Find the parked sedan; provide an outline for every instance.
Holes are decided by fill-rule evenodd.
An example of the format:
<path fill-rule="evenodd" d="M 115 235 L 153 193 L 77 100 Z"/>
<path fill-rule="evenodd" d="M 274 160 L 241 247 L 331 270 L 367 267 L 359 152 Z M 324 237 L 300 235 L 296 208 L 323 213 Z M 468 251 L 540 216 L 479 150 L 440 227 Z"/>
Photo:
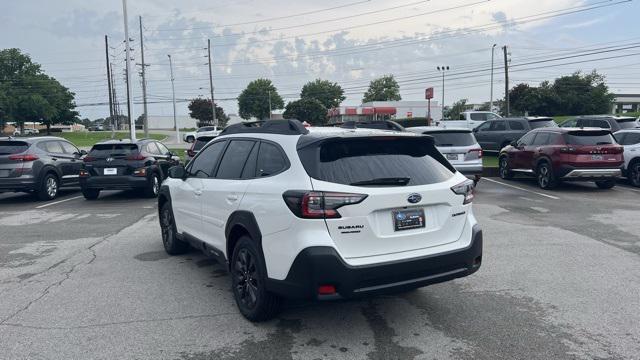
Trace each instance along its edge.
<path fill-rule="evenodd" d="M 630 183 L 635 186 L 640 188 L 640 128 L 636 128 L 634 129 L 627 129 L 616 132 L 614 135 L 618 143 L 624 147 L 624 155 L 625 165 L 622 173 L 627 177 Z"/>
<path fill-rule="evenodd" d="M 89 153 L 84 159 L 84 165 L 80 173 L 80 183 L 84 197 L 88 200 L 94 200 L 98 198 L 101 190 L 139 190 L 147 197 L 157 197 L 161 181 L 167 177 L 169 167 L 179 164 L 179 158 L 158 141 L 144 139 L 135 142 L 112 140 L 94 145 Z"/>
<path fill-rule="evenodd" d="M 628 129 L 637 127 L 639 125 L 637 119 L 633 117 L 608 115 L 589 115 L 587 116 L 580 116 L 567 120 L 560 125 L 560 127 L 576 127 L 578 128 L 591 127 L 607 129 L 614 133 L 622 129 Z"/>
<path fill-rule="evenodd" d="M 548 117 L 524 117 L 520 118 L 506 118 L 489 120 L 480 125 L 473 130 L 475 137 L 484 151 L 499 151 L 513 141 L 517 140 L 533 129 L 548 127 L 558 127 L 553 119 Z"/>
<path fill-rule="evenodd" d="M 79 150 L 76 146 L 64 139 L 56 137 L 36 137 L 34 138 L 23 138 L 19 139 L 7 138 L 0 139 L 0 192 L 33 192 L 39 199 L 44 201 L 56 198 L 61 187 L 67 187 L 78 186 L 78 178 L 82 163 L 82 156 L 87 153 Z"/>
<path fill-rule="evenodd" d="M 599 188 L 606 189 L 614 187 L 617 179 L 621 176 L 621 170 L 624 163 L 622 146 L 618 145 L 609 130 L 590 128 L 581 129 L 577 128 L 539 128 L 528 133 L 520 139 L 502 150 L 499 156 L 499 174 L 502 179 L 511 179 L 516 174 L 535 176 L 540 187 L 544 189 L 553 189 L 562 181 L 594 181 Z"/>
<path fill-rule="evenodd" d="M 457 170 L 466 176 L 474 179 L 476 183 L 481 177 L 483 171 L 482 150 L 475 138 L 471 129 L 456 128 L 426 127 L 413 127 L 405 129 L 408 131 L 429 135 L 433 137 L 435 142 L 436 147 Z"/>

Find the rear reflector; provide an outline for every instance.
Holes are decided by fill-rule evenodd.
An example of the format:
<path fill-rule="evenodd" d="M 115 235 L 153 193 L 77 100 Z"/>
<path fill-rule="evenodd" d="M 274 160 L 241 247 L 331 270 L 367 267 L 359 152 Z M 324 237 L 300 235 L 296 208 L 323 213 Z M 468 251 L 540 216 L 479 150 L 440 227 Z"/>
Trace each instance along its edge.
<path fill-rule="evenodd" d="M 21 161 L 25 162 L 38 160 L 39 158 L 37 155 L 33 154 L 19 154 L 15 155 L 9 155 L 8 159 L 16 161 Z"/>
<path fill-rule="evenodd" d="M 336 292 L 335 286 L 333 285 L 322 285 L 318 287 L 318 295 L 334 295 Z"/>

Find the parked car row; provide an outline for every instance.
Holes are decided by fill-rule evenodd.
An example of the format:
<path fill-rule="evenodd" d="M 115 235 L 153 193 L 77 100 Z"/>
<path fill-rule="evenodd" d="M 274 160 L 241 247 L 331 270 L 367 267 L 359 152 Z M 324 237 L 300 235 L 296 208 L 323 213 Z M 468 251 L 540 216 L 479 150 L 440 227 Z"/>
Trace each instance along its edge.
<path fill-rule="evenodd" d="M 179 163 L 179 158 L 168 150 L 165 145 L 158 141 L 145 139 L 132 142 L 125 140 L 112 140 L 96 144 L 88 153 L 63 138 L 47 136 L 26 138 L 8 138 L 0 139 L 0 192 L 24 192 L 33 193 L 39 199 L 44 201 L 56 198 L 61 188 L 70 187 L 81 187 L 84 197 L 90 200 L 97 199 L 101 190 L 138 190 L 143 194 L 150 197 L 157 196 L 161 182 L 166 178 L 169 167 Z"/>

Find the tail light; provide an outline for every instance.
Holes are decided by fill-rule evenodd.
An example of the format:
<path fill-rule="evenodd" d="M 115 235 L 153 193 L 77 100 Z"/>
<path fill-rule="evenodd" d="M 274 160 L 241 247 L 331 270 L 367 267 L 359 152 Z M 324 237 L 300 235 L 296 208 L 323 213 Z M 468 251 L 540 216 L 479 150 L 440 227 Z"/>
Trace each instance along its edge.
<path fill-rule="evenodd" d="M 195 150 L 194 152 L 195 143 L 197 142 L 193 142 L 191 146 L 187 151 L 187 153 L 189 157 L 194 157 L 195 155 Z"/>
<path fill-rule="evenodd" d="M 467 152 L 466 159 L 469 160 L 477 159 L 481 159 L 483 155 L 483 152 L 481 148 L 477 148 L 479 149 L 472 149 Z"/>
<path fill-rule="evenodd" d="M 612 147 L 608 148 L 610 154 L 622 154 L 624 152 L 624 148 L 620 146 L 614 146 L 616 147 Z"/>
<path fill-rule="evenodd" d="M 39 158 L 37 155 L 33 154 L 18 154 L 14 155 L 9 155 L 9 157 L 8 157 L 10 160 L 26 162 L 38 160 Z"/>
<path fill-rule="evenodd" d="M 463 205 L 468 204 L 472 202 L 474 198 L 474 194 L 475 186 L 473 181 L 468 179 L 463 182 L 450 188 L 457 195 L 463 195 L 464 197 Z"/>
<path fill-rule="evenodd" d="M 96 158 L 88 155 L 86 156 L 85 156 L 83 160 L 85 163 L 88 162 L 92 162 L 96 160 Z"/>
<path fill-rule="evenodd" d="M 146 168 L 139 168 L 134 170 L 133 175 L 136 176 L 143 177 L 147 175 L 147 173 Z"/>
<path fill-rule="evenodd" d="M 82 168 L 79 172 L 79 176 L 82 177 L 89 177 L 89 174 L 87 170 L 83 169 Z"/>
<path fill-rule="evenodd" d="M 292 212 L 297 216 L 301 218 L 321 219 L 332 218 L 340 218 L 341 216 L 337 209 L 343 206 L 357 204 L 363 201 L 368 196 L 364 194 L 329 192 L 307 191 L 288 191 L 283 194 L 284 201 Z"/>
<path fill-rule="evenodd" d="M 146 158 L 145 156 L 139 153 L 135 153 L 137 154 L 133 154 L 126 157 L 127 160 L 145 160 Z"/>

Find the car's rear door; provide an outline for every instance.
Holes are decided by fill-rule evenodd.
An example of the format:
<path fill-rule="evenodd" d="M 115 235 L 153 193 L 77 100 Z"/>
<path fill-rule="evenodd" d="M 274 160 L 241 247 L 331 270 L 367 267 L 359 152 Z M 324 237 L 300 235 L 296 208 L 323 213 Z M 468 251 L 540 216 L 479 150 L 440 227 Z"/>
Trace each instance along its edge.
<path fill-rule="evenodd" d="M 82 161 L 80 158 L 80 150 L 69 142 L 60 140 L 59 142 L 62 147 L 64 151 L 64 163 L 62 164 L 63 178 L 63 183 L 66 185 L 74 185 L 78 183 L 80 170 L 82 167 Z"/>
<path fill-rule="evenodd" d="M 463 197 L 455 194 L 450 188 L 465 178 L 454 170 L 436 149 L 429 138 L 386 137 L 349 138 L 328 140 L 321 144 L 318 150 L 302 150 L 309 152 L 300 156 L 306 162 L 305 167 L 311 176 L 314 191 L 360 194 L 367 195 L 360 203 L 346 205 L 338 209 L 340 217 L 325 220 L 329 232 L 339 252 L 348 261 L 373 256 L 393 254 L 443 245 L 457 241 L 461 236 L 467 217 L 463 216 L 469 208 L 463 204 Z M 310 164 L 310 156 L 316 151 L 315 164 Z"/>

